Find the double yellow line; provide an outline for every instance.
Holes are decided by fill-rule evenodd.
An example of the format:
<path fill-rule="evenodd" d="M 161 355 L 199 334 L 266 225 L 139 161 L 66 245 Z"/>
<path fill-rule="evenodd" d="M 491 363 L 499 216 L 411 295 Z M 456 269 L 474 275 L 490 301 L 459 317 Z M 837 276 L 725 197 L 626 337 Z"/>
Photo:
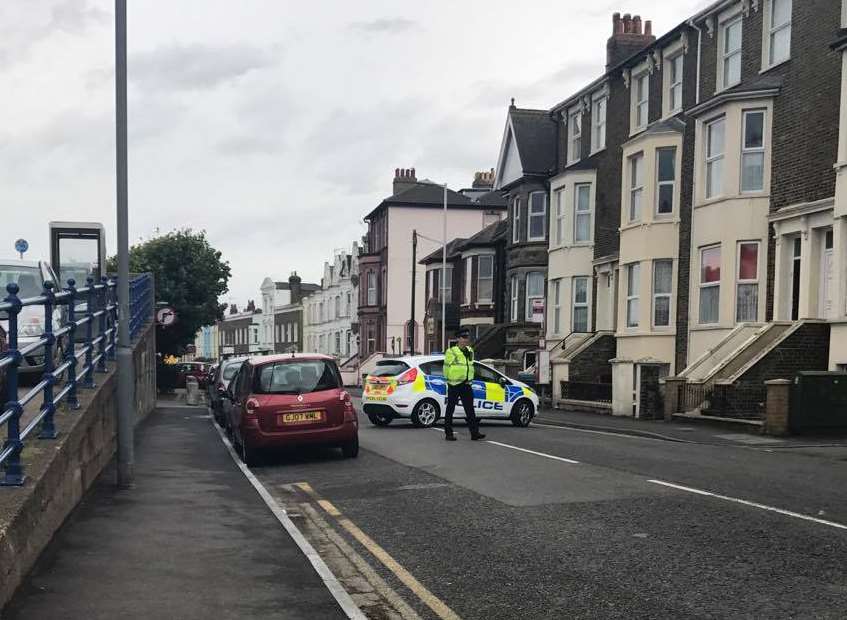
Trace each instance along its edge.
<path fill-rule="evenodd" d="M 345 530 L 364 547 L 388 569 L 430 609 L 442 620 L 461 620 L 458 615 L 424 586 L 386 551 L 345 516 L 330 502 L 320 497 L 314 489 L 306 481 L 294 484 L 310 497 L 329 515 L 336 519 L 340 526 Z"/>

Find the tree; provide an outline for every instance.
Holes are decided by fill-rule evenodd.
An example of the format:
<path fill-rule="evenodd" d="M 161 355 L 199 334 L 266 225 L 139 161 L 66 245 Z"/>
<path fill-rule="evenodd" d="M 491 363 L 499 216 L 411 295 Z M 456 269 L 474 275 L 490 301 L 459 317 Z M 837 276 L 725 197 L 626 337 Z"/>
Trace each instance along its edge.
<path fill-rule="evenodd" d="M 227 292 L 231 271 L 228 261 L 222 261 L 222 253 L 211 246 L 206 237 L 205 231 L 195 232 L 190 229 L 181 229 L 152 239 L 130 248 L 129 265 L 131 273 L 154 273 L 156 302 L 162 302 L 174 308 L 178 318 L 175 324 L 167 328 L 157 327 L 157 349 L 163 355 L 182 355 L 187 345 L 194 342 L 196 333 L 201 327 L 209 325 L 222 318 L 226 305 L 218 303 L 219 297 Z M 117 272 L 117 258 L 112 256 L 109 261 L 109 272 Z"/>

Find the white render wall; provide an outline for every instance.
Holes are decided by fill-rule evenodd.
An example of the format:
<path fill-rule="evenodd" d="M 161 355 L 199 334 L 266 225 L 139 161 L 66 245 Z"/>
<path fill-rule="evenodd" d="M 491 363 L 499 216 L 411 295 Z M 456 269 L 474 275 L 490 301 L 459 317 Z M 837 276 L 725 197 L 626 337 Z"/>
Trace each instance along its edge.
<path fill-rule="evenodd" d="M 391 337 L 398 338 L 405 349 L 404 336 L 404 325 L 411 317 L 412 231 L 417 230 L 419 234 L 438 240 L 443 239 L 443 209 L 430 208 L 390 207 L 388 217 L 387 315 L 386 342 L 381 345 L 390 352 Z M 482 209 L 448 209 L 447 220 L 447 241 L 457 238 L 468 238 L 483 229 L 486 223 L 491 223 Z M 415 319 L 418 325 L 418 349 L 423 347 L 423 321 L 425 306 L 425 285 L 426 267 L 416 263 L 416 288 Z M 441 244 L 418 238 L 417 261 L 440 248 Z"/>
<path fill-rule="evenodd" d="M 353 285 L 353 279 L 358 280 L 358 245 L 354 243 L 350 256 L 352 256 L 350 270 L 345 272 L 344 262 L 348 252 L 336 254 L 333 264 L 325 263 L 324 267 L 323 288 L 304 300 L 304 315 L 303 342 L 304 350 L 336 356 L 344 361 L 358 352 L 356 337 L 352 332 L 352 323 L 358 322 L 358 285 Z M 340 312 L 336 312 L 335 301 L 340 296 Z M 339 347 L 336 348 L 336 334 L 339 334 Z M 348 333 L 350 344 L 349 351 L 347 347 Z"/>

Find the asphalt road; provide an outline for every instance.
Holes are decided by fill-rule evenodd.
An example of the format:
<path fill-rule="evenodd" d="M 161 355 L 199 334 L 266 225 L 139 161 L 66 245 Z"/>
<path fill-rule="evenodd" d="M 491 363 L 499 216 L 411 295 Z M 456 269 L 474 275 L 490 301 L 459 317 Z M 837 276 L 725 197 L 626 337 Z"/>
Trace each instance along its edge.
<path fill-rule="evenodd" d="M 472 442 L 462 428 L 457 442 L 446 443 L 440 431 L 415 429 L 404 423 L 376 429 L 363 417 L 360 437 L 362 450 L 357 460 L 344 459 L 335 451 L 307 451 L 269 459 L 253 471 L 262 483 L 296 517 L 321 552 L 331 553 L 330 537 L 345 550 L 347 565 L 328 563 L 337 574 L 358 565 L 356 578 L 381 581 L 379 590 L 402 600 L 392 606 L 401 616 L 481 618 L 844 618 L 847 599 L 847 466 L 842 449 L 795 452 L 761 447 L 683 443 L 546 426 L 485 425 L 486 442 Z M 370 617 L 397 617 L 376 611 Z"/>

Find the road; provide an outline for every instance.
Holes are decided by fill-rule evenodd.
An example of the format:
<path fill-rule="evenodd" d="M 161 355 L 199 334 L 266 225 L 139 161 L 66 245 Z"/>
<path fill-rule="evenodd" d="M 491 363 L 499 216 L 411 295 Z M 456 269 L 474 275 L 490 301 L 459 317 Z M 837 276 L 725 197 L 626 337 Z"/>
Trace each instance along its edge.
<path fill-rule="evenodd" d="M 304 452 L 270 459 L 252 471 L 298 525 L 370 617 L 473 618 L 843 618 L 847 595 L 847 460 L 843 449 L 801 452 L 744 446 L 685 443 L 540 425 L 524 429 L 487 423 L 485 442 L 472 442 L 464 431 L 456 443 L 446 443 L 439 429 L 421 430 L 399 422 L 387 428 L 375 428 L 362 418 L 360 458 L 348 461 L 332 451 Z"/>

